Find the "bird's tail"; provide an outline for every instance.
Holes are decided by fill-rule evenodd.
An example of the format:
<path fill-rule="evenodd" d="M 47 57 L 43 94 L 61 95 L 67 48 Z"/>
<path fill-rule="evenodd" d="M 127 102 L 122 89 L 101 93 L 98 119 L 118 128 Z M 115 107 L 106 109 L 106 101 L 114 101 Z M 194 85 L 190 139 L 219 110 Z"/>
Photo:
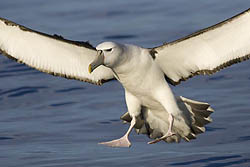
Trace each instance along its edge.
<path fill-rule="evenodd" d="M 206 132 L 204 126 L 212 121 L 210 114 L 214 112 L 208 103 L 196 101 L 179 96 L 176 98 L 178 106 L 181 111 L 181 114 L 173 115 L 174 117 L 173 131 L 176 135 L 170 137 L 165 140 L 167 142 L 180 142 L 182 137 L 185 141 L 190 141 L 191 139 L 195 139 L 198 134 Z M 169 125 L 168 118 L 168 113 L 165 111 L 153 111 L 146 108 L 142 108 L 141 115 L 137 119 L 135 129 L 138 134 L 147 134 L 149 138 L 155 139 L 161 137 L 167 133 Z M 130 122 L 131 118 L 128 112 L 121 116 L 121 119 L 125 122 Z"/>

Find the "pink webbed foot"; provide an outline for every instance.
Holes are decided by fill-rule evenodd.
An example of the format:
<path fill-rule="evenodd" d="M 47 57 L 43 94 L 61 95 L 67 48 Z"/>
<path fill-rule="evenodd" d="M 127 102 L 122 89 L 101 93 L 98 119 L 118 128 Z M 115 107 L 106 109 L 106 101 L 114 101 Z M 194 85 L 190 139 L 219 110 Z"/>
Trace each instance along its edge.
<path fill-rule="evenodd" d="M 111 141 L 98 143 L 98 144 L 102 144 L 110 147 L 130 147 L 131 145 L 130 141 L 129 141 L 127 136 L 124 136 L 119 139 L 113 140 Z"/>
<path fill-rule="evenodd" d="M 156 139 L 152 141 L 148 142 L 148 144 L 154 144 L 160 142 L 162 140 L 168 139 L 167 138 L 172 136 L 175 135 L 176 135 L 176 134 L 172 132 L 168 132 L 168 133 L 160 138 Z"/>

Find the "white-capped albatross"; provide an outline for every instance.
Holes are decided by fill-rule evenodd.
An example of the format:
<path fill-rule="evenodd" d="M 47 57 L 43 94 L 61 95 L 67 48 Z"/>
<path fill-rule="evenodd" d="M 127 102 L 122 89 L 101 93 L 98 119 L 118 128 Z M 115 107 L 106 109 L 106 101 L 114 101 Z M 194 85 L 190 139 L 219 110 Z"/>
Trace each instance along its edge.
<path fill-rule="evenodd" d="M 128 112 L 121 116 L 120 118 L 131 125 L 125 135 L 119 139 L 100 143 L 112 147 L 127 147 L 132 146 L 128 138 L 133 127 L 137 133 L 146 134 L 153 139 L 149 144 L 156 143 L 162 140 L 168 142 L 180 142 L 181 139 L 188 141 L 195 139 L 198 134 L 205 132 L 205 124 L 212 122 L 210 115 L 213 111 L 209 104 L 188 99 L 181 96 L 175 96 L 170 88 L 168 84 L 176 85 L 185 80 L 199 74 L 212 74 L 230 65 L 249 59 L 250 49 L 250 9 L 240 14 L 215 25 L 192 34 L 184 38 L 152 48 L 143 48 L 138 46 L 126 44 L 121 44 L 113 42 L 105 42 L 100 44 L 95 48 L 86 42 L 80 42 L 68 40 L 56 35 L 50 35 L 36 31 L 30 29 L 0 17 L 0 50 L 2 54 L 19 62 L 46 73 L 71 79 L 75 79 L 100 85 L 109 80 L 116 79 L 122 84 L 125 90 L 125 96 Z"/>

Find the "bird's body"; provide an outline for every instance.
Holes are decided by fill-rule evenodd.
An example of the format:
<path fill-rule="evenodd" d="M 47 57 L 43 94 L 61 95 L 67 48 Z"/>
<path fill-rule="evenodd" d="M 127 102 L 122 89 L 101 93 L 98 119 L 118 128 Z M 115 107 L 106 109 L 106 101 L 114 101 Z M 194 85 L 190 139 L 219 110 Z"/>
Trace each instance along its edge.
<path fill-rule="evenodd" d="M 116 79 L 121 83 L 125 90 L 125 95 L 128 112 L 120 118 L 126 122 L 130 122 L 130 126 L 127 132 L 122 138 L 108 142 L 100 143 L 114 147 L 129 147 L 131 144 L 127 138 L 134 127 L 137 133 L 146 134 L 153 139 L 149 144 L 156 143 L 162 140 L 169 142 L 178 142 L 182 139 L 188 141 L 195 138 L 199 134 L 205 132 L 205 124 L 212 122 L 210 115 L 213 111 L 209 104 L 192 100 L 179 96 L 175 96 L 168 84 L 176 85 L 196 75 L 203 74 L 212 74 L 230 65 L 246 60 L 250 59 L 250 9 L 240 14 L 213 26 L 190 35 L 184 38 L 153 48 L 148 49 L 133 45 L 114 43 L 116 42 L 105 42 L 100 44 L 95 48 L 88 43 L 75 41 L 67 40 L 57 35 L 53 36 L 32 30 L 5 19 L 0 18 L 0 52 L 6 56 L 43 72 L 62 77 L 84 81 L 99 85 L 109 80 Z"/>
<path fill-rule="evenodd" d="M 157 109 L 161 109 L 162 107 L 158 100 L 156 98 L 156 92 L 160 89 L 169 89 L 167 84 L 164 78 L 164 73 L 160 69 L 151 56 L 148 49 L 141 48 L 137 46 L 131 45 L 123 45 L 124 50 L 129 50 L 135 52 L 132 54 L 128 52 L 122 56 L 126 57 L 123 65 L 113 68 L 113 69 L 117 76 L 117 80 L 122 84 L 126 92 L 128 92 L 135 97 L 140 101 L 140 105 L 144 106 L 148 108 Z"/>
<path fill-rule="evenodd" d="M 174 141 L 179 142 L 181 137 L 179 136 L 187 137 L 190 133 L 194 133 L 192 127 L 192 115 L 187 108 L 183 107 L 185 104 L 179 97 L 175 97 L 165 78 L 165 76 L 163 72 L 152 56 L 149 49 L 142 48 L 134 45 L 123 44 L 119 44 L 112 42 L 105 42 L 97 46 L 97 50 L 104 50 L 111 47 L 114 48 L 118 46 L 122 51 L 120 54 L 120 64 L 110 65 L 115 76 L 125 89 L 125 96 L 129 115 L 136 118 L 137 128 L 146 131 L 141 133 L 146 133 L 153 138 L 161 137 L 162 135 L 167 134 L 171 123 L 169 116 L 174 116 L 176 123 L 172 125 L 175 136 L 171 135 L 164 141 Z M 149 129 L 159 129 L 157 132 Z M 143 122 L 139 121 L 144 118 Z M 109 145 L 113 147 L 117 145 Z M 203 128 L 203 123 L 200 127 Z M 184 129 L 185 133 L 182 132 Z"/>
<path fill-rule="evenodd" d="M 153 59 L 150 54 L 148 49 L 141 48 L 137 46 L 131 45 L 123 45 L 123 49 L 132 51 L 135 53 L 129 53 L 124 55 L 126 60 L 123 63 L 123 65 L 113 68 L 113 69 L 117 76 L 118 81 L 122 84 L 126 92 L 138 100 L 139 104 L 137 105 L 143 106 L 149 109 L 154 110 L 164 110 L 162 103 L 166 103 L 171 108 L 168 112 L 174 112 L 178 111 L 178 109 L 175 101 L 174 96 L 164 77 L 164 74 L 157 64 Z"/>

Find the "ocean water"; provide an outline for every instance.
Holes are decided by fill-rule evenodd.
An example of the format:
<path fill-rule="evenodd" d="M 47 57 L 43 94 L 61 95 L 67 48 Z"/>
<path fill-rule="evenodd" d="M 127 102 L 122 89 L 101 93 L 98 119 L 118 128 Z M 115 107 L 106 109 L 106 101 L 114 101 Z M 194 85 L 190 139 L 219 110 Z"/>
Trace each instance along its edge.
<path fill-rule="evenodd" d="M 212 116 L 214 121 L 207 126 L 207 132 L 201 135 L 197 139 L 190 142 L 182 142 L 178 144 L 167 144 L 163 142 L 152 145 L 146 143 L 151 140 L 143 135 L 137 135 L 134 131 L 130 138 L 133 145 L 129 148 L 109 148 L 96 143 L 122 137 L 129 125 L 123 125 L 119 118 L 126 110 L 123 89 L 119 83 L 114 81 L 105 84 L 101 87 L 77 81 L 52 76 L 37 71 L 8 59 L 0 55 L 0 167 L 50 167 L 121 166 L 157 166 L 161 167 L 169 166 L 194 167 L 198 166 L 211 167 L 237 166 L 245 167 L 250 166 L 250 61 L 234 65 L 211 76 L 199 76 L 189 80 L 173 88 L 174 92 L 185 97 L 210 103 L 215 110 Z M 42 0 L 14 0 L 8 1 L 0 0 L 0 16 L 36 30 L 52 34 L 59 34 L 69 39 L 76 40 L 88 41 L 95 46 L 102 41 L 113 41 L 136 44 L 145 47 L 152 47 L 157 46 L 165 42 L 174 40 L 211 25 L 215 24 L 243 11 L 250 7 L 250 1 L 242 0 L 213 0 L 205 1 L 191 0 L 187 1 L 183 0 L 172 1 L 168 0 L 160 0 L 156 1 L 148 0 L 136 1 L 132 0 L 120 1 L 114 0 L 106 1 L 88 0 L 60 1 L 52 0 L 48 1 Z"/>

